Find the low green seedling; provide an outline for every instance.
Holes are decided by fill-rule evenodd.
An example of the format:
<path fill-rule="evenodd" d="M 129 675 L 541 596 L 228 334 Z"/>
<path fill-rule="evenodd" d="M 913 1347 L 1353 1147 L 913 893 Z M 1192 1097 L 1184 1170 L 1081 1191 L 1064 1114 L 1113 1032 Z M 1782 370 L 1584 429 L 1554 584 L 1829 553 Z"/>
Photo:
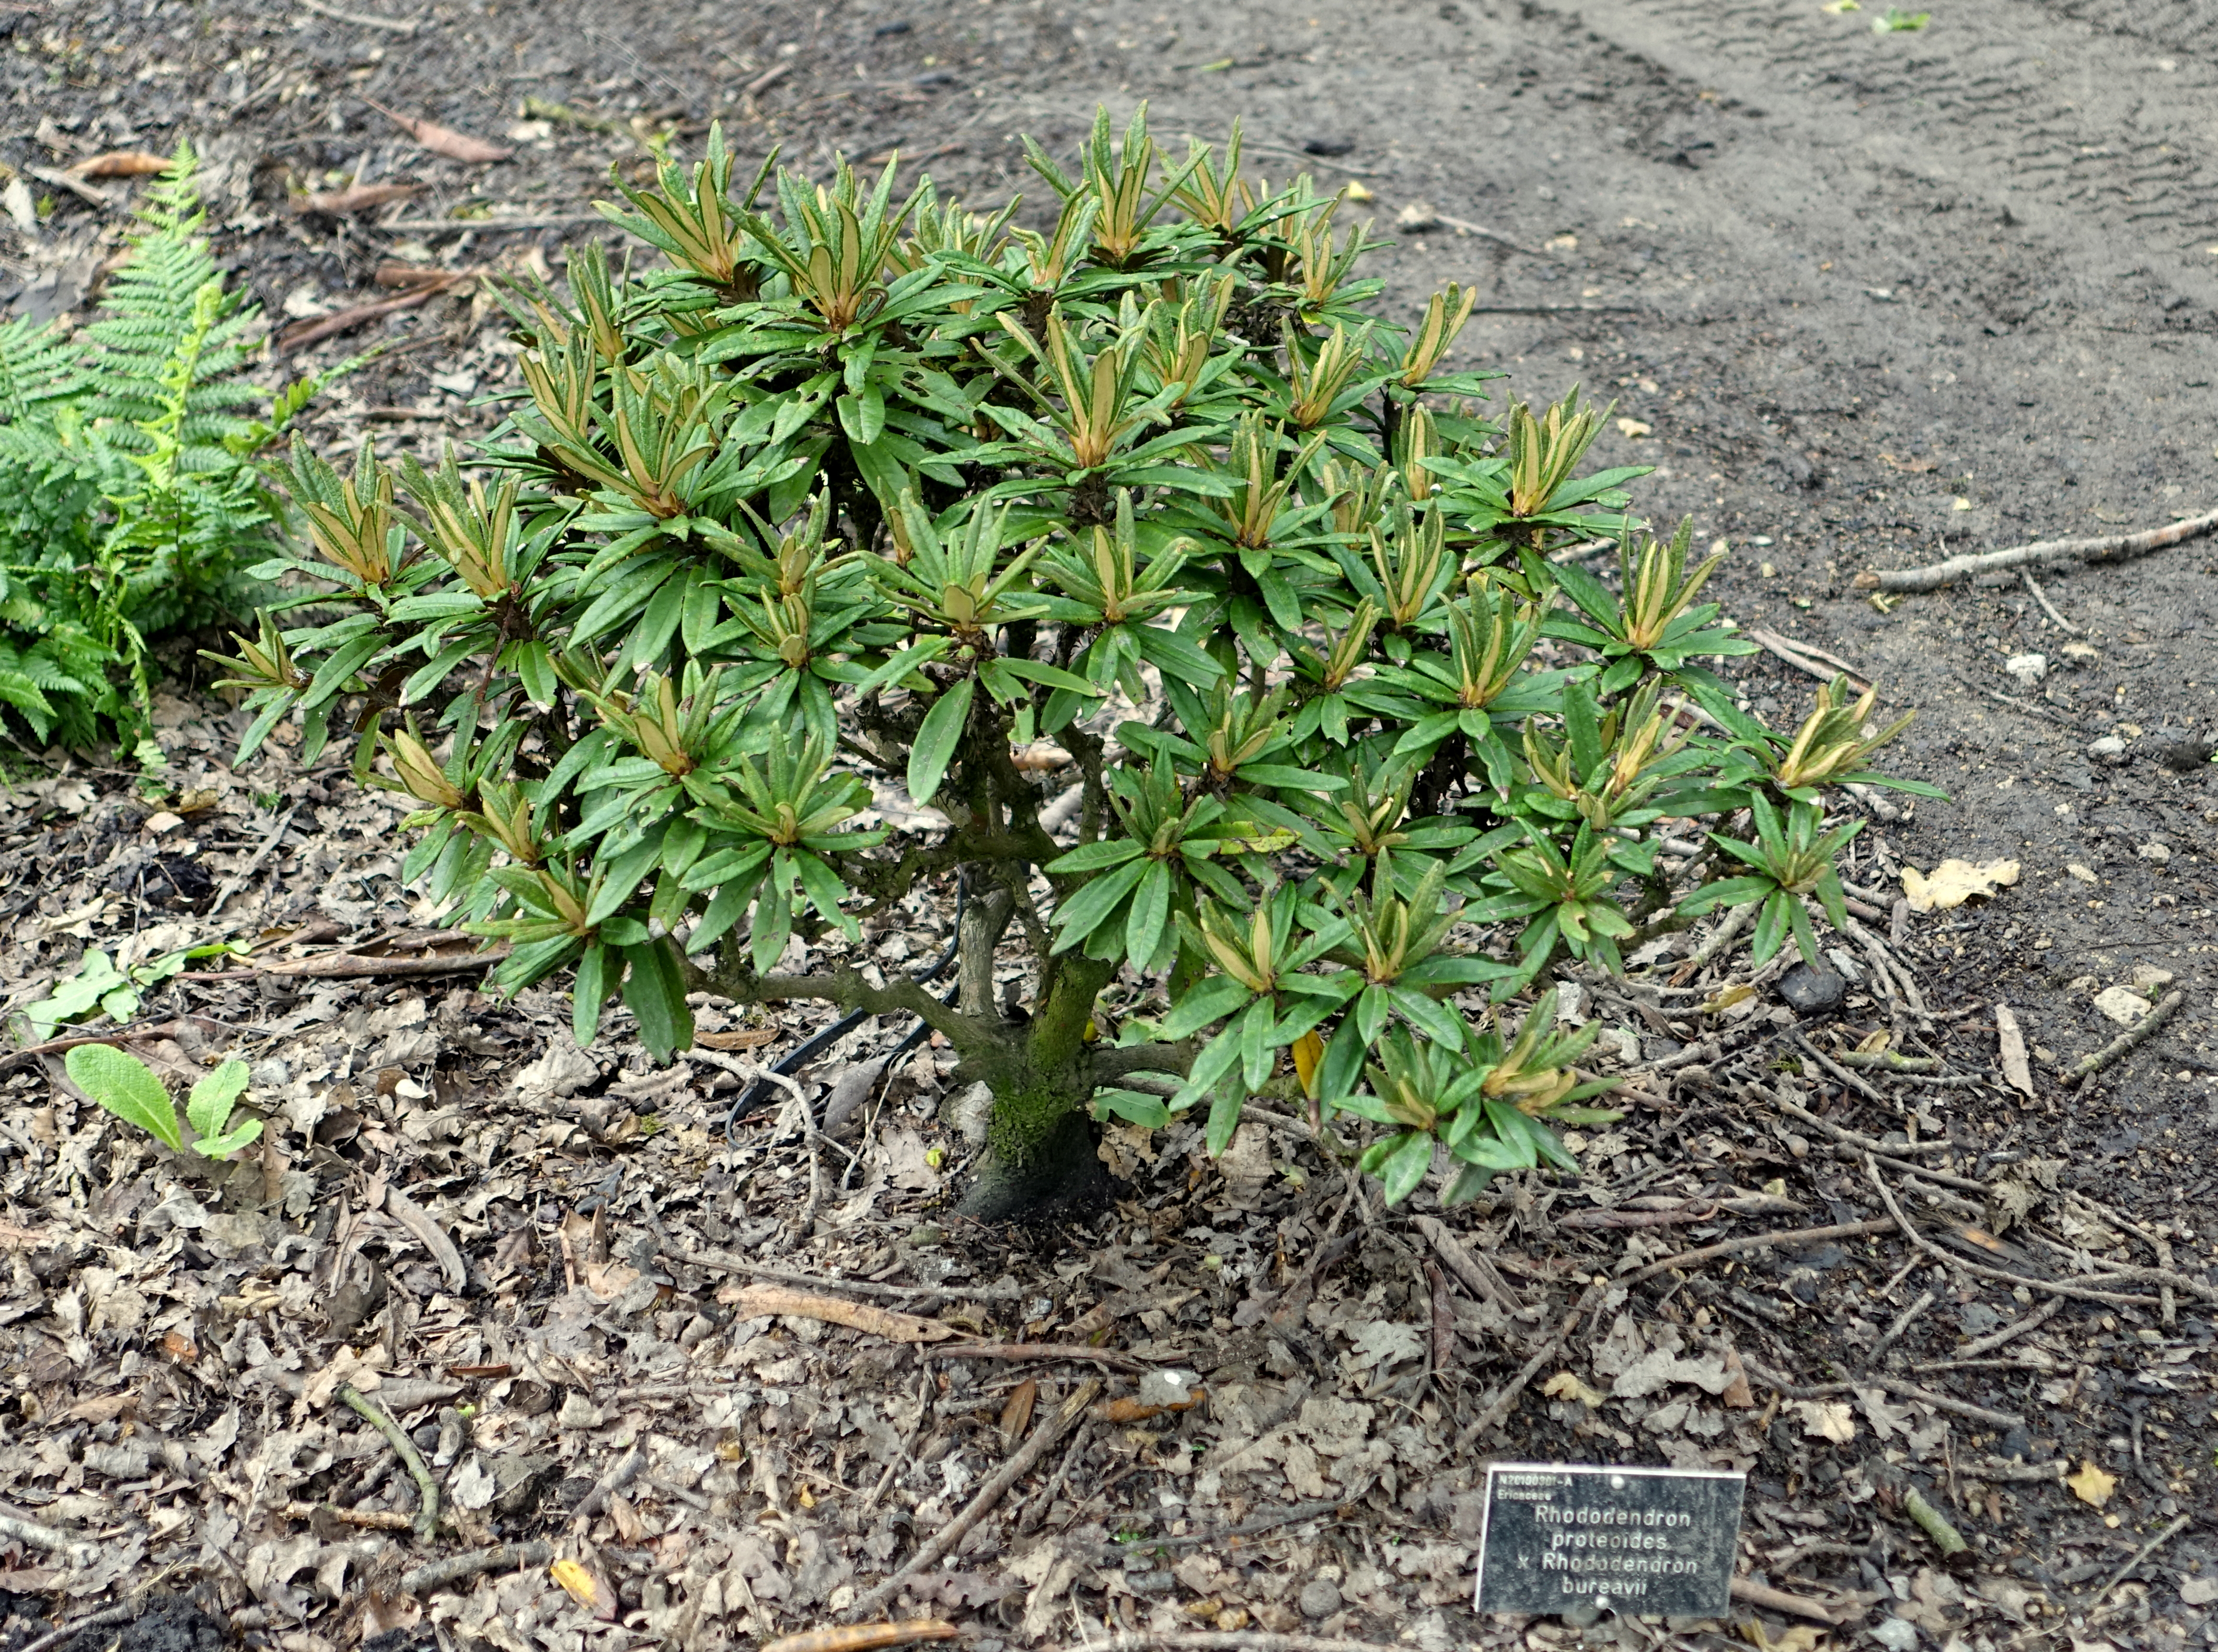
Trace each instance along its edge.
<path fill-rule="evenodd" d="M 31 1043 L 42 1043 L 54 1036 L 57 1028 L 102 1012 L 121 1024 L 138 1014 L 145 991 L 178 974 L 189 962 L 246 954 L 249 949 L 239 943 L 226 942 L 173 951 L 121 969 L 106 951 L 87 950 L 76 973 L 57 984 L 48 998 L 21 1007 L 23 1028 Z"/>
<path fill-rule="evenodd" d="M 144 1062 L 123 1050 L 107 1045 L 83 1045 L 68 1052 L 65 1064 L 71 1080 L 104 1110 L 146 1131 L 176 1152 L 183 1153 L 187 1145 L 171 1100 L 164 1084 Z M 245 1062 L 232 1059 L 198 1080 L 189 1095 L 185 1114 L 196 1138 L 192 1149 L 208 1158 L 220 1159 L 256 1141 L 263 1131 L 263 1120 L 251 1118 L 228 1129 L 237 1101 L 248 1082 L 249 1070 Z"/>

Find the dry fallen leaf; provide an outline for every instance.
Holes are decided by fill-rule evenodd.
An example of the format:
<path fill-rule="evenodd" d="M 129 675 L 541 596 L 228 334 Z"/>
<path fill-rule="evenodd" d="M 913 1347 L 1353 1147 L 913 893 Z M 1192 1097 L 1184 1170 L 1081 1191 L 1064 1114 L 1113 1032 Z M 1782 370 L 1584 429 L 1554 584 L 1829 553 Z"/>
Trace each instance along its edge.
<path fill-rule="evenodd" d="M 777 1640 L 762 1648 L 762 1652 L 873 1652 L 874 1649 L 890 1648 L 916 1641 L 952 1639 L 961 1633 L 954 1624 L 939 1619 L 921 1618 L 902 1623 L 870 1624 L 804 1632 Z"/>
<path fill-rule="evenodd" d="M 581 1606 L 590 1611 L 598 1610 L 598 1596 L 596 1581 L 591 1571 L 578 1561 L 565 1558 L 553 1562 L 548 1568 L 552 1579 Z"/>
<path fill-rule="evenodd" d="M 1913 868 L 1904 868 L 1900 879 L 1911 908 L 1920 913 L 1955 908 L 1972 896 L 1991 896 L 1998 887 L 2016 884 L 2021 868 L 2015 860 L 1998 860 L 1978 865 L 1953 857 L 1939 863 L 1930 875 L 1922 875 Z"/>
<path fill-rule="evenodd" d="M 115 151 L 94 156 L 77 163 L 66 170 L 73 176 L 84 179 L 145 176 L 161 172 L 170 165 L 170 158 L 143 151 Z"/>
<path fill-rule="evenodd" d="M 422 146 L 436 153 L 463 162 L 488 164 L 508 159 L 515 152 L 511 148 L 493 145 L 427 120 L 405 115 L 370 99 L 363 100 L 405 129 Z"/>
<path fill-rule="evenodd" d="M 1851 1406 L 1845 1401 L 1791 1401 L 1791 1407 L 1800 1414 L 1806 1435 L 1842 1444 L 1851 1442 L 1856 1435 L 1856 1426 Z"/>
<path fill-rule="evenodd" d="M 420 185 L 397 183 L 354 184 L 338 190 L 307 194 L 296 203 L 296 211 L 342 215 L 362 211 L 412 196 L 420 189 Z"/>
<path fill-rule="evenodd" d="M 1652 427 L 1647 423 L 1631 418 L 1619 418 L 1615 423 L 1621 434 L 1628 439 L 1636 439 L 1651 435 Z"/>
<path fill-rule="evenodd" d="M 918 1342 L 944 1340 L 955 1334 L 947 1325 L 933 1320 L 845 1300 L 763 1284 L 749 1285 L 734 1298 L 738 1317 L 744 1319 L 777 1315 L 797 1317 L 841 1325 L 899 1341 Z"/>
<path fill-rule="evenodd" d="M 2081 1501 L 2099 1509 L 2106 1504 L 2117 1483 L 2116 1477 L 2102 1470 L 2089 1459 L 2083 1459 L 2082 1468 L 2077 1475 L 2067 1476 L 2065 1482 Z"/>
<path fill-rule="evenodd" d="M 1995 1010 L 2001 1067 L 2006 1081 L 2029 1098 L 2035 1095 L 2025 1042 L 2014 1012 L 2006 1005 L 1998 1002 Z"/>
<path fill-rule="evenodd" d="M 1566 1400 L 1576 1400 L 1591 1410 L 1603 1404 L 1606 1395 L 1585 1384 L 1574 1372 L 1565 1370 L 1558 1373 L 1544 1384 L 1542 1391 L 1546 1397 Z"/>

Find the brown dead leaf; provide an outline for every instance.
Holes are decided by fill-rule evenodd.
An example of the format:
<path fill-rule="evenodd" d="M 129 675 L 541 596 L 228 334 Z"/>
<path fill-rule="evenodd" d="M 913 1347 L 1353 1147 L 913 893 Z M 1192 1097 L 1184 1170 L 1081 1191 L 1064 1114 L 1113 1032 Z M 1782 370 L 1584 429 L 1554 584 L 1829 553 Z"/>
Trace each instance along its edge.
<path fill-rule="evenodd" d="M 1130 1423 L 1145 1420 L 1163 1414 L 1192 1409 L 1206 1397 L 1205 1390 L 1197 1388 L 1191 1389 L 1186 1401 L 1172 1403 L 1148 1403 L 1130 1396 L 1104 1401 L 1094 1408 L 1097 1419 L 1112 1423 Z"/>
<path fill-rule="evenodd" d="M 2078 1474 L 2066 1477 L 2065 1482 L 2080 1500 L 2099 1510 L 2106 1504 L 2117 1485 L 2116 1478 L 2103 1470 L 2088 1459 L 2083 1459 L 2082 1468 Z"/>
<path fill-rule="evenodd" d="M 67 170 L 76 176 L 84 179 L 146 176 L 162 172 L 170 164 L 169 158 L 144 151 L 114 151 L 88 158 L 71 165 Z"/>
<path fill-rule="evenodd" d="M 64 1420 L 83 1421 L 96 1425 L 114 1420 L 135 1407 L 139 1397 L 135 1390 L 100 1396 L 82 1401 L 62 1413 Z"/>
<path fill-rule="evenodd" d="M 1022 1438 L 1029 1424 L 1038 1391 L 1037 1380 L 1028 1378 L 1012 1393 L 1001 1414 L 999 1425 L 1005 1439 L 1013 1444 Z"/>
<path fill-rule="evenodd" d="M 1845 1401 L 1822 1400 L 1800 1400 L 1789 1401 L 1789 1407 L 1800 1414 L 1806 1436 L 1823 1439 L 1842 1445 L 1856 1439 L 1856 1426 L 1851 1407 Z"/>
<path fill-rule="evenodd" d="M 773 1028 L 753 1028 L 726 1032 L 696 1031 L 695 1042 L 705 1048 L 728 1052 L 742 1051 L 760 1047 L 777 1041 L 781 1035 L 779 1030 Z"/>
<path fill-rule="evenodd" d="M 792 1316 L 840 1325 L 897 1341 L 920 1342 L 945 1340 L 956 1333 L 941 1321 L 825 1296 L 815 1295 L 767 1284 L 749 1285 L 734 1297 L 738 1317 Z"/>
<path fill-rule="evenodd" d="M 506 160 L 515 152 L 511 148 L 495 145 L 425 119 L 405 115 L 370 99 L 362 100 L 401 127 L 422 146 L 439 155 L 467 163 L 488 164 Z"/>
<path fill-rule="evenodd" d="M 1732 1379 L 1720 1395 L 1721 1403 L 1725 1408 L 1753 1409 L 1756 1402 L 1739 1357 L 1735 1350 L 1729 1347 L 1724 1351 L 1723 1364 Z"/>
<path fill-rule="evenodd" d="M 421 185 L 398 183 L 355 184 L 336 190 L 307 194 L 296 203 L 295 211 L 343 215 L 364 211 L 396 201 L 406 200 L 419 191 Z"/>
<path fill-rule="evenodd" d="M 903 1623 L 869 1624 L 809 1631 L 778 1639 L 762 1649 L 762 1652 L 870 1652 L 922 1640 L 955 1639 L 961 1632 L 953 1624 L 937 1619 L 920 1618 Z"/>

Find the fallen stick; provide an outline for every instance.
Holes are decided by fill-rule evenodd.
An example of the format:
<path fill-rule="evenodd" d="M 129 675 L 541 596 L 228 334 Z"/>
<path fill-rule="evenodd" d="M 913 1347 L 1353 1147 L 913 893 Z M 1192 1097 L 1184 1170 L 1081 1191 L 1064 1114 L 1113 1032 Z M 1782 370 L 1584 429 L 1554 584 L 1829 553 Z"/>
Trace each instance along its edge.
<path fill-rule="evenodd" d="M 1961 1358 L 1973 1358 L 1992 1352 L 2044 1324 L 2063 1309 L 2065 1298 L 2054 1296 L 2038 1309 L 2021 1315 L 2009 1325 L 1992 1333 L 1961 1345 L 1955 1352 Z"/>
<path fill-rule="evenodd" d="M 2218 528 L 2218 510 L 2141 533 L 2075 540 L 2041 541 L 1996 552 L 1966 554 L 1919 568 L 1869 572 L 1858 574 L 1852 583 L 1856 589 L 1897 592 L 1932 592 L 1963 578 L 2000 569 L 2078 562 L 2085 563 L 2122 560 L 2178 544 Z"/>
<path fill-rule="evenodd" d="M 1856 1380 L 1815 1384 L 1796 1384 L 1744 1354 L 1743 1366 L 1752 1379 L 1792 1399 L 1818 1399 L 1874 1388 L 1899 1397 L 1918 1401 L 1938 1409 L 2000 1427 L 2024 1426 L 2026 1420 L 2017 1414 L 1995 1411 L 1936 1394 L 1916 1384 L 1889 1377 L 1869 1377 Z"/>
<path fill-rule="evenodd" d="M 646 1453 L 641 1448 L 635 1447 L 603 1476 L 579 1502 L 573 1512 L 579 1531 L 605 1507 L 609 1498 L 635 1477 L 646 1464 Z"/>
<path fill-rule="evenodd" d="M 66 1555 L 74 1561 L 90 1555 L 98 1545 L 85 1536 L 13 1516 L 0 1515 L 0 1538 L 11 1538 L 31 1547 Z"/>
<path fill-rule="evenodd" d="M 53 1630 L 24 1644 L 15 1652 L 46 1652 L 82 1632 L 128 1622 L 139 1616 L 143 1609 L 142 1603 L 135 1599 L 122 1605 L 112 1606 Z"/>
<path fill-rule="evenodd" d="M 1946 1251 L 1917 1229 L 1904 1215 L 1880 1172 L 1876 1162 L 1868 1154 L 1866 1164 L 1867 1172 L 1894 1222 L 1911 1242 L 1947 1266 L 1956 1268 L 1979 1277 L 2035 1291 L 2102 1302 L 2117 1306 L 2160 1306 L 2156 1297 L 2099 1290 L 2088 1287 L 2017 1275 L 1978 1264 Z"/>
<path fill-rule="evenodd" d="M 404 1575 L 400 1584 L 403 1593 L 420 1594 L 488 1571 L 510 1570 L 548 1563 L 554 1556 L 554 1544 L 541 1539 L 523 1543 L 509 1543 L 425 1563 Z"/>
<path fill-rule="evenodd" d="M 1901 1496 L 1901 1507 L 1912 1521 L 1933 1540 L 1946 1559 L 1962 1552 L 1968 1547 L 1962 1536 L 1945 1517 L 1914 1487 L 1905 1487 Z"/>
<path fill-rule="evenodd" d="M 1731 1598 L 1755 1606 L 1805 1618 L 1837 1627 L 1841 1618 L 1830 1608 L 1811 1599 L 1756 1583 L 1751 1580 L 1736 1575 L 1730 1581 Z"/>
<path fill-rule="evenodd" d="M 275 1512 L 286 1518 L 299 1520 L 312 1520 L 320 1517 L 331 1519 L 342 1523 L 375 1530 L 408 1530 L 413 1525 L 414 1517 L 395 1511 L 354 1509 L 295 1500 L 282 1505 Z"/>
<path fill-rule="evenodd" d="M 1171 1630 L 1160 1632 L 1137 1630 L 1087 1641 L 1081 1646 L 1058 1649 L 1058 1652 L 1403 1652 L 1399 1649 L 1383 1643 L 1304 1634 L 1257 1631 Z"/>
<path fill-rule="evenodd" d="M 954 1624 L 943 1620 L 926 1618 L 897 1624 L 887 1623 L 802 1632 L 771 1642 L 760 1652 L 874 1652 L 920 1641 L 953 1639 L 963 1632 Z"/>
<path fill-rule="evenodd" d="M 2020 572 L 2023 583 L 2046 614 L 2066 634 L 2075 636 L 2083 634 L 2082 628 L 2067 621 L 2054 606 L 2043 588 L 2035 579 L 2029 566 L 2021 566 Z"/>
<path fill-rule="evenodd" d="M 1420 1216 L 1414 1224 L 1447 1267 L 1476 1299 L 1490 1301 L 1512 1313 L 1525 1304 L 1506 1284 L 1495 1270 L 1478 1258 L 1437 1217 Z"/>
<path fill-rule="evenodd" d="M 1741 634 L 1771 654 L 1822 682 L 1831 682 L 1836 676 L 1846 676 L 1859 694 L 1867 691 L 1871 685 L 1864 674 L 1823 648 L 1763 628 L 1744 628 Z"/>
<path fill-rule="evenodd" d="M 291 352 L 336 335 L 353 330 L 373 320 L 421 305 L 458 283 L 426 283 L 397 296 L 350 306 L 328 315 L 305 321 L 279 334 L 274 343 L 280 353 Z"/>
<path fill-rule="evenodd" d="M 1459 1430 L 1453 1445 L 1453 1455 L 1459 1458 L 1487 1431 L 1504 1420 L 1518 1398 L 1542 1367 L 1561 1353 L 1580 1317 L 1603 1296 L 1604 1285 L 1590 1284 L 1564 1317 L 1557 1333 L 1536 1352 L 1477 1419 Z"/>
<path fill-rule="evenodd" d="M 326 0 L 296 0 L 305 9 L 335 21 L 356 26 L 381 29 L 412 37 L 419 26 L 420 19 L 395 19 L 344 10 L 328 3 Z"/>
<path fill-rule="evenodd" d="M 974 1286 L 889 1284 L 823 1276 L 757 1262 L 717 1251 L 666 1252 L 672 1261 L 687 1263 L 716 1271 L 745 1272 L 792 1284 L 822 1288 L 894 1300 L 937 1297 L 974 1302 L 1019 1302 L 1026 1293 L 1019 1286 Z"/>
<path fill-rule="evenodd" d="M 1098 1364 L 1133 1374 L 1143 1374 L 1152 1368 L 1144 1362 L 1126 1354 L 1110 1350 L 1055 1343 L 1019 1343 L 1016 1344 L 963 1344 L 919 1349 L 920 1358 L 992 1358 L 1017 1361 L 1070 1359 Z"/>
<path fill-rule="evenodd" d="M 1876 1218 L 1866 1221 L 1796 1230 L 1782 1230 L 1729 1241 L 1666 1257 L 1614 1282 L 1628 1286 L 1641 1283 L 1666 1271 L 1689 1266 L 1719 1257 L 1781 1244 L 1808 1244 L 1825 1240 L 1868 1236 L 1887 1231 L 1895 1224 L 1888 1221 Z"/>
<path fill-rule="evenodd" d="M 412 1526 L 418 1542 L 429 1543 L 436 1534 L 439 1508 L 439 1489 L 416 1446 L 401 1428 L 350 1384 L 342 1383 L 336 1390 L 336 1396 L 377 1430 L 398 1454 L 416 1484 L 419 1495 L 419 1510 Z"/>
<path fill-rule="evenodd" d="M 1811 1111 L 1775 1090 L 1770 1092 L 1773 1101 L 1784 1111 L 1832 1136 L 1836 1140 L 1869 1152 L 1892 1154 L 1946 1151 L 1955 1144 L 1947 1141 L 1888 1144 L 1845 1127 L 1837 1125 Z"/>
<path fill-rule="evenodd" d="M 270 976 L 320 979 L 343 979 L 424 976 L 477 971 L 499 963 L 508 956 L 509 948 L 500 946 L 465 955 L 378 957 L 344 952 L 319 954 L 274 965 L 215 972 L 182 973 L 177 980 L 204 983 L 251 980 Z"/>
<path fill-rule="evenodd" d="M 1023 1446 L 987 1482 L 967 1507 L 917 1550 L 905 1564 L 854 1602 L 846 1615 L 850 1622 L 872 1616 L 883 1609 L 904 1583 L 955 1550 L 975 1525 L 1088 1410 L 1104 1387 L 1099 1379 L 1090 1379 L 1076 1389 L 1056 1413 L 1038 1424 Z"/>
<path fill-rule="evenodd" d="M 2180 1515 L 2169 1525 L 2150 1538 L 2115 1573 L 2095 1598 L 2094 1604 L 2098 1606 L 2139 1567 L 2158 1549 L 2187 1526 L 2195 1517 L 2192 1513 Z"/>
<path fill-rule="evenodd" d="M 2066 1088 L 2075 1087 L 2087 1078 L 2110 1066 L 2154 1035 L 2184 1002 L 2184 993 L 2177 988 L 2160 999 L 2141 1021 L 2100 1049 L 2080 1061 L 2062 1081 Z"/>

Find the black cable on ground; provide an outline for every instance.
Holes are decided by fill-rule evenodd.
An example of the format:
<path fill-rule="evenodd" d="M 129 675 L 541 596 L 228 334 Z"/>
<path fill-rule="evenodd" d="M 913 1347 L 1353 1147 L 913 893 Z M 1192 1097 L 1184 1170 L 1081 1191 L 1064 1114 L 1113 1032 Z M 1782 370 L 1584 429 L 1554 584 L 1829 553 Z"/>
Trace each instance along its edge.
<path fill-rule="evenodd" d="M 770 1070 L 788 1078 L 866 1019 L 870 1012 L 858 1009 L 802 1043 Z M 968 900 L 968 874 L 958 871 L 957 903 L 948 944 L 938 959 L 913 979 L 920 985 L 931 983 L 943 974 L 959 953 L 961 926 Z M 740 1092 L 723 1123 L 728 1145 L 737 1146 L 735 1134 L 738 1123 L 762 1106 L 775 1087 L 765 1080 L 758 1080 Z M 889 1067 L 929 1034 L 929 1024 L 920 1020 L 888 1060 Z M 952 992 L 945 1001 L 953 1002 Z"/>

